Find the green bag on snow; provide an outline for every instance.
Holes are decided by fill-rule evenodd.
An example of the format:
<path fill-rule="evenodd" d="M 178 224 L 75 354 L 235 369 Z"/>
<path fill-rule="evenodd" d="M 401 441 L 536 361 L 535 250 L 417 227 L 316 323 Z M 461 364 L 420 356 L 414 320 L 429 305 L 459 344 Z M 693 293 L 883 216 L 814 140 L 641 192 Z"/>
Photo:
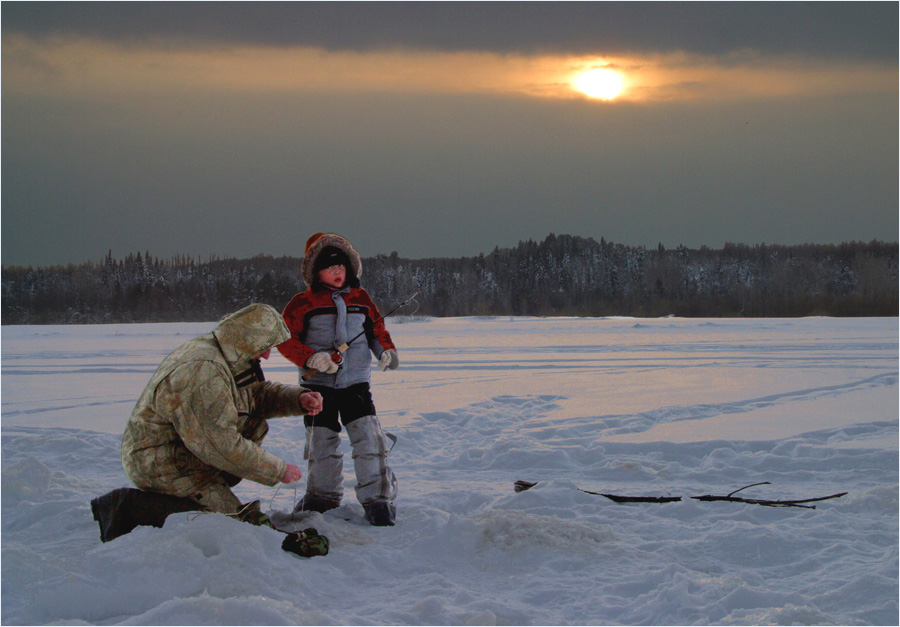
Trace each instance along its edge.
<path fill-rule="evenodd" d="M 329 550 L 329 541 L 327 537 L 319 534 L 315 528 L 309 528 L 303 531 L 288 533 L 282 544 L 282 548 L 286 551 L 294 553 L 303 557 L 310 557 L 318 555 L 327 555 Z"/>

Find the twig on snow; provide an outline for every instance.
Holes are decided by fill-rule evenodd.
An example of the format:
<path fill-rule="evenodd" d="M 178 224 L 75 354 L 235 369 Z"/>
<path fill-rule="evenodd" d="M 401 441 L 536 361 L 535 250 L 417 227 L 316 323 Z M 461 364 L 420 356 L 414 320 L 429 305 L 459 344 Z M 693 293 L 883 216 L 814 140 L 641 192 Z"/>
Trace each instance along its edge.
<path fill-rule="evenodd" d="M 848 493 L 844 492 L 816 498 L 783 500 L 749 499 L 732 496 L 745 489 L 761 485 L 772 485 L 767 481 L 744 486 L 724 496 L 711 495 L 695 496 L 690 497 L 691 499 L 708 502 L 719 501 L 752 504 L 771 507 L 798 507 L 810 509 L 815 509 L 815 505 L 805 505 L 808 503 L 822 501 L 842 497 Z M 681 501 L 681 497 L 659 497 L 637 496 L 625 496 L 591 491 L 578 488 L 579 491 L 589 494 L 602 496 L 619 503 L 665 503 Z M 515 492 L 525 491 L 535 486 L 536 482 L 519 480 L 514 483 Z"/>

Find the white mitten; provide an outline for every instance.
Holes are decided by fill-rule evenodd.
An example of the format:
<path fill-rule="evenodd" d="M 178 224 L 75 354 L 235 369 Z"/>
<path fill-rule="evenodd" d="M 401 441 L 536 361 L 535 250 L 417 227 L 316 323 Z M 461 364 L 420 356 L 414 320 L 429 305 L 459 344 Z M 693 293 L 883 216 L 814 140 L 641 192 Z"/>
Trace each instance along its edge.
<path fill-rule="evenodd" d="M 330 354 L 325 352 L 317 352 L 308 359 L 306 363 L 306 367 L 312 370 L 329 374 L 333 374 L 337 372 L 339 367 L 332 359 Z"/>
<path fill-rule="evenodd" d="M 388 369 L 393 370 L 397 368 L 399 364 L 399 358 L 397 352 L 391 349 L 388 349 L 383 352 L 378 362 L 379 368 L 383 371 Z"/>

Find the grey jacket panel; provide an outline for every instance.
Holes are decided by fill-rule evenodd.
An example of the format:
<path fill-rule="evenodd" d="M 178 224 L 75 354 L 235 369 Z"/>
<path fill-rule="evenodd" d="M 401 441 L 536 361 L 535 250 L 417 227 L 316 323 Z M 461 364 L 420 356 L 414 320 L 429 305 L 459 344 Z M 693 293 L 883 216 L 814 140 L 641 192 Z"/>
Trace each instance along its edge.
<path fill-rule="evenodd" d="M 344 343 L 354 338 L 363 331 L 366 318 L 364 313 L 354 313 L 352 306 L 348 309 L 342 295 L 350 291 L 346 288 L 332 293 L 332 299 L 337 309 L 337 314 L 320 314 L 310 317 L 304 344 L 317 351 L 333 352 Z M 372 359 L 372 351 L 378 357 L 384 350 L 376 340 L 369 344 L 365 333 L 354 341 L 342 355 L 343 361 L 337 373 L 331 374 L 318 372 L 305 381 L 301 378 L 307 373 L 302 368 L 299 373 L 301 383 L 326 386 L 341 389 L 360 383 L 370 382 Z"/>

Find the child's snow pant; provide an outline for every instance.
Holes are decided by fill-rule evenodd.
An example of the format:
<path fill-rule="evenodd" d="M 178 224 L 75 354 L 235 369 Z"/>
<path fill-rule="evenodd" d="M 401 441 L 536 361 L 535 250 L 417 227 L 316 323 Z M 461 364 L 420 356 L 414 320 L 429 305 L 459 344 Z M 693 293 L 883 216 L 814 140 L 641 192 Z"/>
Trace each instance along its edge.
<path fill-rule="evenodd" d="M 386 464 L 387 440 L 376 415 L 369 415 L 348 423 L 346 427 L 351 444 L 357 483 L 355 490 L 358 501 L 364 506 L 379 501 L 393 502 L 397 492 L 397 481 L 390 467 Z"/>
<path fill-rule="evenodd" d="M 307 428 L 306 456 L 308 460 L 307 489 L 301 509 L 326 510 L 339 505 L 343 494 L 343 459 L 339 451 L 341 423 L 346 427 L 351 446 L 357 482 L 355 491 L 358 501 L 365 506 L 378 501 L 393 502 L 397 493 L 397 479 L 386 462 L 387 439 L 380 425 L 367 382 L 342 390 L 318 386 L 307 386 L 323 395 L 324 407 L 320 415 L 304 417 Z"/>

